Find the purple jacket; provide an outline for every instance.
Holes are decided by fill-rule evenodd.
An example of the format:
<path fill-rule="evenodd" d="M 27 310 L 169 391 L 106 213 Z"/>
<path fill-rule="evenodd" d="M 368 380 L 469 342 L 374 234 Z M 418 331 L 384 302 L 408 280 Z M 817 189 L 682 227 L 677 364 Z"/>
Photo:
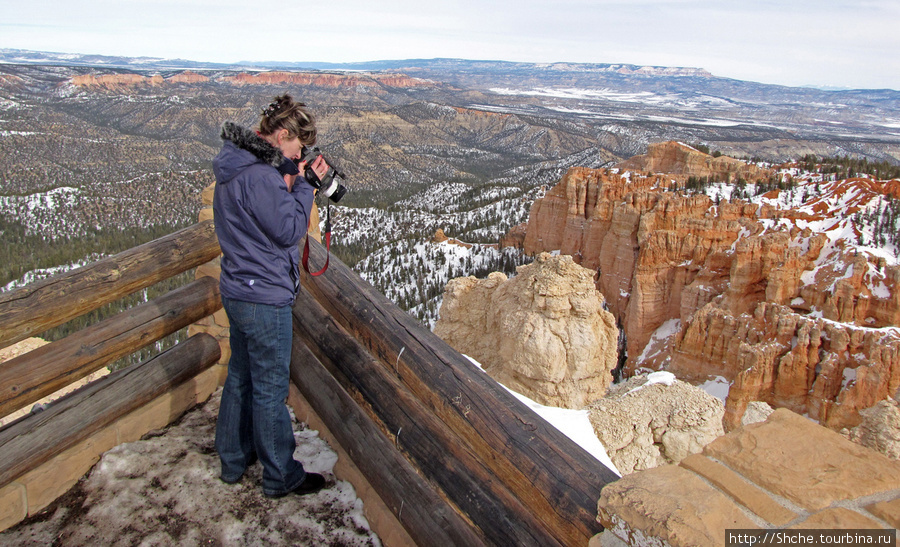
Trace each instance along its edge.
<path fill-rule="evenodd" d="M 306 233 L 314 195 L 313 189 L 303 177 L 299 176 L 290 193 L 278 168 L 287 160 L 279 150 L 253 132 L 227 121 L 222 128 L 223 147 L 213 161 L 216 184 L 213 203 L 215 229 L 222 252 L 220 286 L 222 296 L 242 301 L 279 306 L 292 304 L 298 287 L 299 242 Z"/>

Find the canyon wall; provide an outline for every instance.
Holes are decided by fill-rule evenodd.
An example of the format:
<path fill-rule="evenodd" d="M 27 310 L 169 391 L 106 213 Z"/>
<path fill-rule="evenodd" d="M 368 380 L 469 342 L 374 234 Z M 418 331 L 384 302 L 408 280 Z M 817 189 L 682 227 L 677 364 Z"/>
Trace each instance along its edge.
<path fill-rule="evenodd" d="M 900 270 L 894 259 L 858 243 L 859 233 L 850 218 L 874 200 L 890 195 L 900 197 L 898 181 L 850 180 L 816 184 L 817 192 L 799 187 L 790 192 L 810 191 L 802 207 L 780 206 L 789 197 L 786 190 L 773 190 L 753 202 L 682 192 L 689 169 L 673 175 L 639 173 L 625 169 L 571 168 L 561 181 L 532 206 L 522 245 L 529 254 L 556 250 L 596 273 L 596 284 L 627 338 L 626 376 L 640 371 L 665 369 L 695 384 L 720 375 L 732 383 L 726 406 L 725 427 L 737 426 L 748 403 L 757 399 L 807 415 L 837 429 L 859 424 L 859 411 L 895 394 L 900 386 Z M 685 161 L 707 165 L 703 157 Z"/>

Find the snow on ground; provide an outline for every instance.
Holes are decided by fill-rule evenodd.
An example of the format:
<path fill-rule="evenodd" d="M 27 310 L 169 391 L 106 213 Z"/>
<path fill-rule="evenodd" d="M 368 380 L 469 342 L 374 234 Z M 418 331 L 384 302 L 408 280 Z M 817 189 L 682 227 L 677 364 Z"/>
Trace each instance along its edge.
<path fill-rule="evenodd" d="M 618 475 L 622 476 L 606 452 L 605 448 L 597 437 L 589 418 L 589 411 L 546 406 L 542 405 L 523 395 L 502 386 L 521 402 L 530 408 L 549 423 Z M 465 355 L 474 365 L 483 370 L 482 365 L 470 356 Z"/>
<path fill-rule="evenodd" d="M 668 386 L 673 385 L 676 379 L 675 375 L 673 373 L 665 371 L 650 372 L 646 378 L 647 381 L 641 385 L 628 391 L 625 395 L 638 391 L 648 386 L 655 384 L 662 384 Z"/>
<path fill-rule="evenodd" d="M 83 260 L 52 268 L 38 269 L 27 272 L 20 278 L 12 281 L 4 286 L 0 286 L 0 293 L 1 293 L 25 286 L 84 266 L 100 260 L 105 257 L 98 254 L 92 254 Z"/>
<path fill-rule="evenodd" d="M 637 358 L 636 363 L 640 364 L 651 358 L 661 355 L 666 348 L 669 339 L 680 331 L 681 325 L 680 319 L 668 319 L 652 334 L 641 355 Z"/>
<path fill-rule="evenodd" d="M 721 376 L 716 376 L 716 377 L 705 382 L 697 386 L 709 394 L 721 400 L 724 404 L 730 390 L 731 383 L 725 378 Z"/>
<path fill-rule="evenodd" d="M 336 480 L 332 472 L 337 456 L 318 434 L 294 421 L 298 447 L 294 455 L 308 471 L 323 473 L 329 485 L 317 494 L 302 496 L 291 495 L 275 500 L 264 497 L 260 485 L 262 469 L 258 463 L 252 466 L 238 484 L 228 485 L 218 480 L 219 464 L 214 448 L 214 430 L 221 389 L 207 403 L 188 413 L 180 422 L 155 436 L 116 447 L 106 453 L 92 471 L 69 492 L 43 512 L 0 535 L 0 544 L 20 547 L 58 545 L 170 546 L 174 545 L 269 546 L 307 545 L 380 546 L 380 540 L 371 530 L 362 512 L 362 504 L 349 482 Z"/>

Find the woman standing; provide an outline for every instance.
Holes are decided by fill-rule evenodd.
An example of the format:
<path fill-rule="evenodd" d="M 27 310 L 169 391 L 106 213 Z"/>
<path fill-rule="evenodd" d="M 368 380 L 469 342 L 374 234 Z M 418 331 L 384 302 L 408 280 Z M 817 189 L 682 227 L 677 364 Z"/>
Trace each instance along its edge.
<path fill-rule="evenodd" d="M 300 157 L 303 147 L 316 143 L 315 121 L 302 103 L 295 103 L 289 94 L 277 97 L 263 112 L 256 132 L 226 121 L 222 128 L 223 148 L 213 161 L 216 184 L 213 203 L 215 228 L 222 251 L 220 293 L 230 324 L 231 355 L 217 422 L 215 446 L 221 461 L 221 480 L 227 483 L 238 483 L 247 467 L 258 458 L 263 467 L 262 490 L 267 497 L 280 497 L 289 493 L 306 494 L 318 491 L 326 484 L 322 475 L 305 472 L 301 463 L 293 459 L 295 440 L 285 400 L 288 394 L 292 331 L 291 307 L 299 285 L 298 244 L 307 231 L 314 191 L 291 160 Z M 314 170 L 328 170 L 323 161 Z"/>

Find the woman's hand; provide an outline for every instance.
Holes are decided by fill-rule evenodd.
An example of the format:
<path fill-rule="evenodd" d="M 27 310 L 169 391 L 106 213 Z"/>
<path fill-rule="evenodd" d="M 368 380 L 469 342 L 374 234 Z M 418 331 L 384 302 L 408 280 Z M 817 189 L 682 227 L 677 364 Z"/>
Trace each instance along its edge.
<path fill-rule="evenodd" d="M 315 158 L 310 166 L 317 177 L 320 181 L 324 179 L 327 174 L 330 167 L 327 163 L 322 155 L 320 155 Z M 301 162 L 298 166 L 300 172 L 305 174 L 307 165 L 307 162 Z"/>
<path fill-rule="evenodd" d="M 311 167 L 315 173 L 319 180 L 323 180 L 328 173 L 329 167 L 323 156 L 319 155 L 313 162 Z"/>

